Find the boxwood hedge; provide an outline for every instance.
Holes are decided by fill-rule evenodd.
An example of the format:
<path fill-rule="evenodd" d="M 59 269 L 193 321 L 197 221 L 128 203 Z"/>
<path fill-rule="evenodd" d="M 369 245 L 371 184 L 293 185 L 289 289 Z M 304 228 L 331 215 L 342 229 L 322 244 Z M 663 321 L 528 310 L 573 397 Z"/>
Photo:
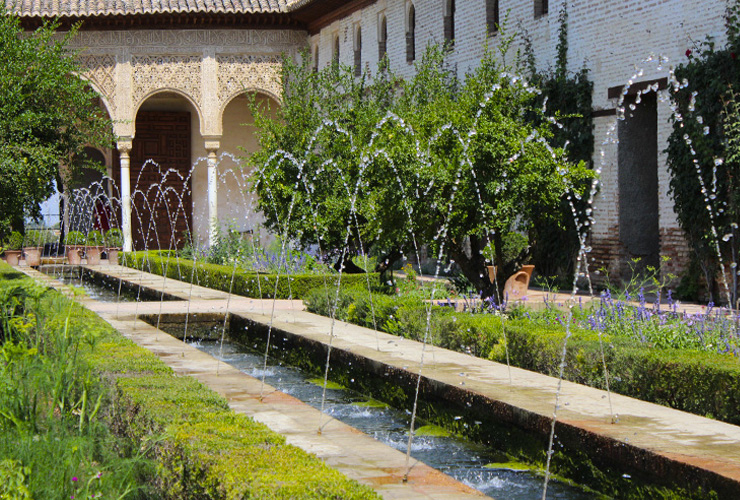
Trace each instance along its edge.
<path fill-rule="evenodd" d="M 311 289 L 327 286 L 335 288 L 341 282 L 342 286 L 367 285 L 368 280 L 374 285 L 378 280 L 378 273 L 360 274 L 317 274 L 283 275 L 257 273 L 227 266 L 194 261 L 176 257 L 172 252 L 143 251 L 128 253 L 118 259 L 122 265 L 188 282 L 192 279 L 195 284 L 206 287 L 248 297 L 270 299 L 302 299 Z"/>

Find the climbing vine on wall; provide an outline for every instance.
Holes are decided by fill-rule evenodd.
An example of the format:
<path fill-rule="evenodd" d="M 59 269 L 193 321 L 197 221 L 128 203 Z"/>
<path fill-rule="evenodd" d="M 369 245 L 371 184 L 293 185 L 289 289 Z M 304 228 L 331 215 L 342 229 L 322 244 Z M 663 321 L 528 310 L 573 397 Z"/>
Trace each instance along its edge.
<path fill-rule="evenodd" d="M 678 219 L 692 251 L 692 269 L 701 272 L 687 273 L 678 289 L 691 299 L 690 292 L 696 292 L 698 278 L 706 286 L 710 300 L 726 303 L 728 298 L 734 303 L 737 299 L 736 273 L 728 271 L 738 251 L 737 233 L 737 225 L 740 220 L 740 209 L 737 191 L 740 174 L 740 130 L 737 100 L 734 93 L 740 90 L 740 5 L 736 1 L 727 10 L 727 45 L 718 49 L 711 39 L 687 48 L 685 61 L 676 67 L 675 75 L 679 85 L 671 95 L 674 112 L 672 116 L 673 130 L 669 138 L 667 152 L 670 175 L 670 189 Z M 725 265 L 726 279 L 721 278 L 721 268 Z"/>
<path fill-rule="evenodd" d="M 593 82 L 589 79 L 589 71 L 585 66 L 576 72 L 568 71 L 568 15 L 565 3 L 559 14 L 559 31 L 555 67 L 544 71 L 537 70 L 535 57 L 531 45 L 531 41 L 525 35 L 525 58 L 530 74 L 532 83 L 541 90 L 538 105 L 545 108 L 546 115 L 554 118 L 563 126 L 555 129 L 551 142 L 553 146 L 562 147 L 567 144 L 568 159 L 575 164 L 582 161 L 588 165 L 592 165 L 594 146 L 592 107 Z M 540 273 L 547 276 L 572 274 L 574 258 L 579 248 L 579 242 L 575 224 L 570 224 L 566 233 L 545 223 L 535 225 L 535 234 L 538 244 L 534 246 L 532 259 Z M 570 206 L 564 201 L 561 208 L 565 220 L 573 220 Z M 586 210 L 585 202 L 576 201 L 577 209 L 581 214 Z"/>

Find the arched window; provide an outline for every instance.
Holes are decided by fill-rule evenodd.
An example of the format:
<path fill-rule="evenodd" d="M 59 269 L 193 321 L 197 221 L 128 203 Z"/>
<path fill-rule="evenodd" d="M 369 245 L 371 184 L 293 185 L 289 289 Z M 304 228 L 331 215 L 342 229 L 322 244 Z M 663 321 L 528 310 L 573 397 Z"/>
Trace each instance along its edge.
<path fill-rule="evenodd" d="M 444 38 L 446 42 L 450 45 L 454 45 L 455 33 L 455 0 L 446 0 L 445 4 L 444 23 Z"/>
<path fill-rule="evenodd" d="M 495 34 L 498 30 L 498 26 L 500 21 L 499 14 L 499 0 L 486 0 L 486 14 L 487 30 L 489 34 Z"/>
<path fill-rule="evenodd" d="M 333 62 L 337 64 L 339 64 L 340 56 L 340 44 L 339 35 L 335 34 L 334 38 L 333 51 Z"/>
<path fill-rule="evenodd" d="M 313 54 L 313 69 L 316 73 L 317 72 L 319 68 L 319 48 L 317 43 L 314 47 Z"/>
<path fill-rule="evenodd" d="M 354 44 L 354 73 L 357 78 L 362 74 L 361 60 L 362 38 L 362 33 L 361 26 L 357 25 L 355 29 Z"/>
<path fill-rule="evenodd" d="M 387 51 L 387 23 L 385 15 L 381 13 L 379 17 L 378 28 L 378 57 L 379 61 L 386 57 Z"/>
<path fill-rule="evenodd" d="M 414 5 L 410 3 L 408 9 L 407 20 L 406 43 L 406 50 L 407 62 L 412 63 L 415 59 L 415 9 Z"/>

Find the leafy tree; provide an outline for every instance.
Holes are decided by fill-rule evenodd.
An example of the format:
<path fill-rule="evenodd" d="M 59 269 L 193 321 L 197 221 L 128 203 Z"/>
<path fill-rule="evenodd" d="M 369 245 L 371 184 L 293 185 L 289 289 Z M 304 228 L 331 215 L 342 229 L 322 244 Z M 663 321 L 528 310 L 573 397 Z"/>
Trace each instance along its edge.
<path fill-rule="evenodd" d="M 423 204 L 436 210 L 426 234 L 438 233 L 448 252 L 472 284 L 486 295 L 491 295 L 494 291 L 485 271 L 487 260 L 496 263 L 501 277 L 509 276 L 521 262 L 516 258 L 509 260 L 504 257 L 505 237 L 514 231 L 530 235 L 530 244 L 538 245 L 534 223 L 548 224 L 562 229 L 570 222 L 558 211 L 565 194 L 578 188 L 581 195 L 592 175 L 583 162 L 576 165 L 570 164 L 563 150 L 549 145 L 554 131 L 551 123 L 537 115 L 540 111 L 536 104 L 537 92 L 523 79 L 512 74 L 514 69 L 497 61 L 505 59 L 487 50 L 478 68 L 451 88 L 456 90 L 449 93 L 450 105 L 446 108 L 435 101 L 425 108 L 422 102 L 414 103 L 420 122 L 416 129 L 439 134 L 439 119 L 434 120 L 435 110 L 450 110 L 441 112 L 452 125 L 440 140 L 427 136 L 434 168 L 434 189 L 430 190 L 431 201 Z M 485 249 L 492 240 L 495 255 L 486 255 Z"/>
<path fill-rule="evenodd" d="M 368 218 L 373 210 L 384 210 L 375 204 L 377 197 L 365 198 L 363 194 L 383 187 L 376 184 L 377 163 L 373 164 L 367 152 L 378 122 L 384 117 L 393 101 L 395 78 L 387 71 L 380 72 L 373 80 L 366 75 L 357 79 L 351 69 L 334 64 L 318 72 L 312 70 L 308 54 L 298 63 L 284 59 L 282 77 L 284 99 L 276 120 L 271 119 L 253 104 L 253 113 L 260 131 L 261 149 L 250 158 L 256 167 L 255 184 L 260 208 L 265 217 L 265 225 L 279 234 L 298 241 L 305 246 L 317 245 L 326 259 L 336 259 L 339 265 L 349 265 L 348 256 L 364 248 L 364 242 L 375 241 L 374 228 Z M 389 186 L 390 182 L 381 180 L 381 184 Z"/>
<path fill-rule="evenodd" d="M 80 71 L 73 54 L 68 49 L 68 41 L 77 33 L 75 28 L 60 38 L 55 36 L 55 24 L 47 23 L 31 33 L 24 33 L 18 18 L 4 12 L 0 15 L 0 239 L 12 229 L 23 230 L 23 222 L 27 217 L 40 218 L 40 204 L 54 193 L 54 182 L 58 177 L 60 164 L 73 165 L 72 157 L 82 152 L 85 145 L 110 145 L 113 139 L 110 122 L 96 103 L 96 94 L 77 75 Z M 69 176 L 76 172 L 70 168 Z"/>
<path fill-rule="evenodd" d="M 379 254 L 380 272 L 404 253 L 415 253 L 426 244 L 439 256 L 453 258 L 476 288 L 491 296 L 494 288 L 485 275 L 486 259 L 495 260 L 504 274 L 513 271 L 515 262 L 504 262 L 501 236 L 515 230 L 528 232 L 535 217 L 562 225 L 555 215 L 565 193 L 591 173 L 582 165 L 569 165 L 562 150 L 550 147 L 551 125 L 546 119 L 534 124 L 528 119 L 536 94 L 521 78 L 510 76 L 489 52 L 477 70 L 461 82 L 445 64 L 445 50 L 431 46 L 417 65 L 414 78 L 401 82 L 383 68 L 374 79 L 353 77 L 351 69 L 332 66 L 320 72 L 311 72 L 306 57 L 300 66 L 286 60 L 283 77 L 284 101 L 277 121 L 269 121 L 255 109 L 263 148 L 251 158 L 257 168 L 256 185 L 268 228 L 296 238 L 306 245 L 317 244 L 343 262 L 347 254 L 361 247 Z M 482 255 L 491 238 L 495 241 L 496 256 Z"/>

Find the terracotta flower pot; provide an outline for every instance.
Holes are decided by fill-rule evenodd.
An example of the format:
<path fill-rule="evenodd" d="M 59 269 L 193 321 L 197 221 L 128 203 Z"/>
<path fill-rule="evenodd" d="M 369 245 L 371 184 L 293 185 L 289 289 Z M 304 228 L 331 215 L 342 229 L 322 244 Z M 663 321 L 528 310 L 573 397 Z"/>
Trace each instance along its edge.
<path fill-rule="evenodd" d="M 79 246 L 75 245 L 66 245 L 66 253 L 68 264 L 73 265 L 81 265 L 81 254 L 84 247 Z"/>
<path fill-rule="evenodd" d="M 89 246 L 85 248 L 85 253 L 87 261 L 87 265 L 100 265 L 101 261 L 101 256 L 104 246 Z"/>
<path fill-rule="evenodd" d="M 6 261 L 7 263 L 14 266 L 18 266 L 20 261 L 21 251 L 19 250 L 5 250 L 4 255 L 5 253 Z"/>
<path fill-rule="evenodd" d="M 41 259 L 42 247 L 23 247 L 23 253 L 25 256 L 26 265 L 31 266 L 41 266 Z"/>
<path fill-rule="evenodd" d="M 119 247 L 110 247 L 106 249 L 109 264 L 113 265 L 118 264 L 118 257 L 119 251 L 122 249 Z"/>

